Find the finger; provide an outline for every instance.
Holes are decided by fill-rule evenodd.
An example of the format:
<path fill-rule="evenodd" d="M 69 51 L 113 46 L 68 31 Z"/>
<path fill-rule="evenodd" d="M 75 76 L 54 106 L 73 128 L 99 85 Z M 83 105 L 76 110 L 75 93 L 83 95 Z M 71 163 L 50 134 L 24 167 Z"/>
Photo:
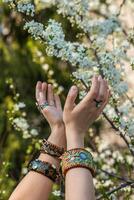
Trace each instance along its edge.
<path fill-rule="evenodd" d="M 44 99 L 43 99 L 45 103 L 47 100 L 46 96 L 47 94 L 47 84 L 48 83 L 44 82 L 42 84 L 42 92 L 44 96 Z"/>
<path fill-rule="evenodd" d="M 39 93 L 39 104 L 44 104 L 45 102 L 44 94 L 41 88 L 41 91 Z"/>
<path fill-rule="evenodd" d="M 96 99 L 98 101 L 105 101 L 107 92 L 107 85 L 105 80 L 101 78 L 103 77 L 99 76 L 98 79 L 98 80 L 100 83 L 99 91 L 97 96 Z"/>
<path fill-rule="evenodd" d="M 53 89 L 51 84 L 48 84 L 47 96 L 47 100 L 50 106 L 51 104 L 51 106 L 55 105 L 54 100 L 54 96 Z"/>
<path fill-rule="evenodd" d="M 106 105 L 108 104 L 111 93 L 112 92 L 108 89 L 107 88 L 106 98 L 104 102 L 100 108 L 99 111 L 99 113 L 102 113 Z"/>
<path fill-rule="evenodd" d="M 98 80 L 98 76 L 94 75 L 92 79 L 92 84 L 90 90 L 81 102 L 83 105 L 83 101 L 85 103 L 86 102 L 93 101 L 93 99 L 95 99 L 98 94 L 100 85 L 99 86 L 100 82 Z"/>
<path fill-rule="evenodd" d="M 54 93 L 54 98 L 56 107 L 58 111 L 62 112 L 62 108 L 61 101 L 59 95 L 55 94 Z"/>
<path fill-rule="evenodd" d="M 65 104 L 64 109 L 67 109 L 72 110 L 74 107 L 75 101 L 77 97 L 78 93 L 78 89 L 75 85 L 71 87 L 68 93 Z"/>
<path fill-rule="evenodd" d="M 39 92 L 40 93 L 41 92 L 42 82 L 40 81 L 38 81 L 36 85 L 35 96 L 36 96 L 36 100 L 39 104 L 40 98 Z"/>

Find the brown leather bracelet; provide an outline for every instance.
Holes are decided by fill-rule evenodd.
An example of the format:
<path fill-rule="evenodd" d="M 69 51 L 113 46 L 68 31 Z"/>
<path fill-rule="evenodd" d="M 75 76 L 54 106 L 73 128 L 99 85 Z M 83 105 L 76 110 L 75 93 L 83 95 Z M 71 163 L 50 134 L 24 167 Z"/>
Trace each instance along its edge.
<path fill-rule="evenodd" d="M 43 175 L 47 177 L 53 181 L 54 182 L 59 183 L 61 176 L 59 171 L 57 170 L 55 165 L 48 162 L 37 159 L 34 160 L 30 162 L 32 163 L 29 164 L 28 171 L 34 171 Z"/>
<path fill-rule="evenodd" d="M 44 153 L 52 156 L 58 158 L 62 157 L 61 156 L 64 152 L 64 148 L 58 146 L 50 142 L 45 139 L 43 139 L 42 144 L 40 151 L 42 153 Z"/>

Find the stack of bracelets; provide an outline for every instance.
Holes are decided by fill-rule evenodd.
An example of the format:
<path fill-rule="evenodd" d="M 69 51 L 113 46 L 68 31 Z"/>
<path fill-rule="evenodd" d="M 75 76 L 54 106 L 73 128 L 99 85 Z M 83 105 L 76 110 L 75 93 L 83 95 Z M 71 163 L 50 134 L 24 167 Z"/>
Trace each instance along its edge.
<path fill-rule="evenodd" d="M 31 171 L 31 170 L 42 174 L 50 179 L 54 182 L 59 182 L 59 181 L 63 174 L 63 177 L 65 177 L 68 170 L 71 170 L 69 169 L 80 167 L 88 169 L 92 174 L 94 177 L 95 173 L 95 165 L 93 159 L 93 158 L 90 152 L 86 150 L 81 148 L 77 148 L 66 151 L 64 151 L 64 148 L 59 147 L 55 145 L 44 139 L 42 142 L 42 144 L 40 152 L 54 157 L 57 159 L 62 159 L 61 165 L 62 169 L 62 175 L 58 169 L 56 169 L 56 166 L 50 163 L 37 159 L 33 161 L 29 164 L 29 171 Z"/>

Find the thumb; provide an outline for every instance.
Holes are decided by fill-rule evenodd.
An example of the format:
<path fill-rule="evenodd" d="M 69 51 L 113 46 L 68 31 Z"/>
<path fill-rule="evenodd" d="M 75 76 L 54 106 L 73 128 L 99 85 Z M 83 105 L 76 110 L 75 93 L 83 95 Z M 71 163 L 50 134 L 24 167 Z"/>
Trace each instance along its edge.
<path fill-rule="evenodd" d="M 72 110 L 74 106 L 76 98 L 77 98 L 78 93 L 78 89 L 75 85 L 71 87 L 68 93 L 65 104 L 64 108 L 67 109 Z"/>

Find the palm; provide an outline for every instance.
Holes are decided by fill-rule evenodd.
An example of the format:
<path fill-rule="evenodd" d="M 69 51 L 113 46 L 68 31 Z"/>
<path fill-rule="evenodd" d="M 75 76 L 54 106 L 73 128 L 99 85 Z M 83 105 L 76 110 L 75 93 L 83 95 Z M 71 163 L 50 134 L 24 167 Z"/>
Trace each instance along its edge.
<path fill-rule="evenodd" d="M 55 125 L 55 124 L 63 122 L 63 115 L 62 110 L 58 110 L 55 106 L 48 106 L 47 109 L 47 111 L 42 111 L 42 113 L 49 123 L 51 126 L 51 124 Z"/>
<path fill-rule="evenodd" d="M 52 85 L 45 83 L 38 82 L 36 86 L 36 99 L 39 105 L 42 105 L 46 103 L 47 101 L 48 105 L 44 107 L 41 111 L 43 115 L 46 119 L 52 128 L 54 125 L 59 124 L 63 123 L 63 116 L 61 103 L 60 99 L 58 95 L 54 94 L 53 90 Z"/>

